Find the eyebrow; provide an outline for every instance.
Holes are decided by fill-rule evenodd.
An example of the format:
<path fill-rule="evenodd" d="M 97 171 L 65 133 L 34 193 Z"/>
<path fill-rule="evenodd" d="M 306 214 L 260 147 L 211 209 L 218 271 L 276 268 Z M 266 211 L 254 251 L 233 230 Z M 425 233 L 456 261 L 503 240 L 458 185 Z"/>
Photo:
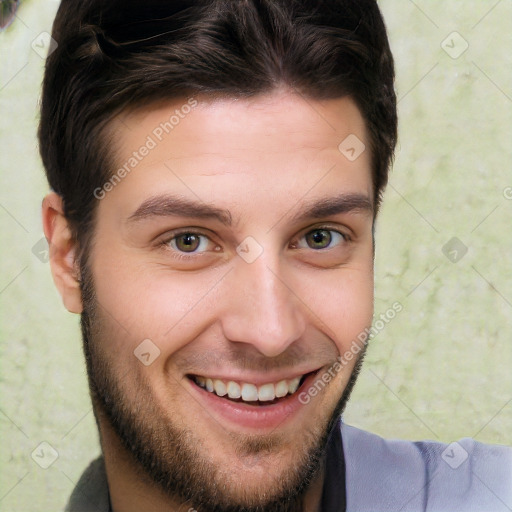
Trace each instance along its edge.
<path fill-rule="evenodd" d="M 363 194 L 353 193 L 351 194 L 341 194 L 337 196 L 314 201 L 302 205 L 302 209 L 293 218 L 294 221 L 300 221 L 308 219 L 322 218 L 338 214 L 349 213 L 356 213 L 373 214 L 374 211 L 373 204 L 369 197 Z"/>
<path fill-rule="evenodd" d="M 175 216 L 200 218 L 204 219 L 208 218 L 212 218 L 216 219 L 223 224 L 229 226 L 233 223 L 231 213 L 227 210 L 213 207 L 203 202 L 197 201 L 192 201 L 179 196 L 167 195 L 158 195 L 150 198 L 144 201 L 128 219 L 129 222 L 138 221 L 148 218 L 153 217 Z"/>
<path fill-rule="evenodd" d="M 227 226 L 232 226 L 232 214 L 227 210 L 211 206 L 203 202 L 190 200 L 180 196 L 168 195 L 160 195 L 151 197 L 144 201 L 128 219 L 128 222 L 134 222 L 153 217 L 177 216 L 206 219 L 212 218 Z M 303 204 L 303 209 L 291 219 L 296 222 L 308 219 L 320 218 L 338 214 L 352 212 L 373 213 L 373 204 L 365 194 L 341 194 L 337 196 L 316 200 Z"/>

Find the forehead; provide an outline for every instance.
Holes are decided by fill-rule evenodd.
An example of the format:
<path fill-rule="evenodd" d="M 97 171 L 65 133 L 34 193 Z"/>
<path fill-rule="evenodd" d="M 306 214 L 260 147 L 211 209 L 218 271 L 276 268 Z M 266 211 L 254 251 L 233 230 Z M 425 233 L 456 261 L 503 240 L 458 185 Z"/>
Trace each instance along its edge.
<path fill-rule="evenodd" d="M 120 135 L 118 149 L 130 151 L 140 140 L 141 135 L 150 135 L 158 143 L 159 151 L 152 153 L 158 158 L 171 138 L 178 142 L 191 133 L 186 130 L 193 124 L 194 138 L 199 148 L 224 149 L 228 136 L 232 150 L 239 149 L 245 150 L 257 138 L 262 151 L 279 152 L 312 148 L 323 149 L 327 144 L 336 148 L 345 136 L 354 134 L 365 140 L 367 136 L 363 117 L 352 99 L 348 97 L 320 101 L 311 99 L 296 93 L 281 90 L 249 98 L 222 98 L 214 99 L 203 96 L 185 97 L 168 102 L 159 102 L 136 110 L 121 113 L 112 123 L 113 130 Z M 286 148 L 279 145 L 284 136 L 290 143 Z M 180 148 L 177 143 L 172 149 L 173 154 L 180 154 Z M 224 144 L 218 148 L 219 140 Z"/>
<path fill-rule="evenodd" d="M 258 198 L 268 202 L 287 203 L 301 198 L 349 193 L 365 193 L 372 202 L 370 150 L 370 143 L 363 118 L 354 102 L 349 97 L 320 101 L 307 99 L 295 93 L 281 91 L 248 99 L 183 98 L 122 114 L 113 121 L 111 128 L 115 141 L 113 173 L 124 167 L 123 178 L 109 196 L 123 196 L 135 207 L 143 197 L 167 191 L 209 202 L 222 202 L 224 206 L 235 203 L 240 210 Z M 349 151 L 354 147 L 357 159 Z"/>

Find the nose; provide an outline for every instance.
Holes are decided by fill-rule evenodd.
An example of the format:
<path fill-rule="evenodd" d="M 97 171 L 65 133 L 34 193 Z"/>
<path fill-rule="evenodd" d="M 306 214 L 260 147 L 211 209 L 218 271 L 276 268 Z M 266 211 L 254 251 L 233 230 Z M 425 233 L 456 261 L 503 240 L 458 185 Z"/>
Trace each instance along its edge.
<path fill-rule="evenodd" d="M 249 264 L 239 258 L 235 265 L 234 271 L 230 272 L 229 281 L 224 283 L 226 300 L 224 312 L 221 322 L 224 334 L 229 341 L 247 343 L 252 345 L 260 352 L 268 357 L 274 357 L 282 353 L 293 343 L 303 335 L 306 327 L 306 319 L 302 310 L 303 304 L 292 288 L 292 283 L 287 281 L 285 277 L 279 270 L 278 263 L 274 262 L 271 269 L 269 259 L 262 256 L 253 262 Z"/>

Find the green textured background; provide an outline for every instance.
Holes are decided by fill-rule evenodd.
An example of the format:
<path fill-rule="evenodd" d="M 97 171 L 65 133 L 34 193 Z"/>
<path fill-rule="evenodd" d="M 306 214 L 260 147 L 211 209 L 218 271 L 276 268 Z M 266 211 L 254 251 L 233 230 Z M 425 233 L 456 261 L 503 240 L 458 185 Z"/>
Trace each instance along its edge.
<path fill-rule="evenodd" d="M 486 442 L 512 444 L 512 269 L 512 199 L 511 117 L 512 113 L 512 3 L 508 1 L 428 1 L 386 0 L 381 2 L 396 60 L 401 139 L 377 231 L 376 316 L 398 301 L 404 308 L 371 343 L 365 368 L 346 413 L 346 421 L 388 437 L 450 441 L 467 436 Z M 60 511 L 84 467 L 99 451 L 95 425 L 89 401 L 77 317 L 66 312 L 53 285 L 48 264 L 37 257 L 41 239 L 40 202 L 47 189 L 36 146 L 37 107 L 44 62 L 31 45 L 44 30 L 49 32 L 58 1 L 24 1 L 12 26 L 0 34 L 0 242 L 1 252 L 0 303 L 1 318 L 0 425 L 0 511 Z M 58 459 L 45 471 L 30 456 L 43 440 L 58 452 Z M 444 245 L 455 236 L 469 249 L 456 264 L 443 253 Z M 449 56 L 440 44 L 445 40 L 455 53 L 462 43 L 452 32 L 458 31 L 470 47 L 456 59 Z"/>

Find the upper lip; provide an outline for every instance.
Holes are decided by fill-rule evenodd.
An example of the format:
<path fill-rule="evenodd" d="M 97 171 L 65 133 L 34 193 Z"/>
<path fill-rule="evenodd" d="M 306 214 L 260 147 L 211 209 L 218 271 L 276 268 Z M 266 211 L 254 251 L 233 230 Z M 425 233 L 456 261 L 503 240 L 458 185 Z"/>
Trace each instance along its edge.
<path fill-rule="evenodd" d="M 269 383 L 276 383 L 283 380 L 290 380 L 317 371 L 322 367 L 318 367 L 312 368 L 306 368 L 303 370 L 298 369 L 284 373 L 270 372 L 272 373 L 263 373 L 247 372 L 234 374 L 229 372 L 216 373 L 204 372 L 201 371 L 188 373 L 189 376 L 200 376 L 205 378 L 209 378 L 213 380 L 218 379 L 226 382 L 231 381 L 235 382 L 250 383 L 258 386 Z"/>

